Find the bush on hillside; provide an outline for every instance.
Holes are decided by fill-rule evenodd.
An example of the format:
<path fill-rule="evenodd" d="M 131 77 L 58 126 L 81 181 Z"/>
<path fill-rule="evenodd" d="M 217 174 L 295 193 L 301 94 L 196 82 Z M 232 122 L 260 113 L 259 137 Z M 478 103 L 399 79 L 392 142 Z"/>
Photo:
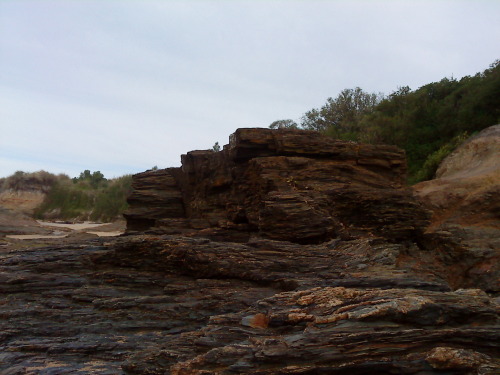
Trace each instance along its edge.
<path fill-rule="evenodd" d="M 108 185 L 97 194 L 95 198 L 92 211 L 89 217 L 92 220 L 110 221 L 115 219 L 121 217 L 122 213 L 126 210 L 128 206 L 126 200 L 127 197 L 130 193 L 132 180 L 130 174 L 110 181 Z"/>
<path fill-rule="evenodd" d="M 35 211 L 35 217 L 40 218 L 44 218 L 68 220 L 78 220 L 111 221 L 120 218 L 122 213 L 127 207 L 126 198 L 130 192 L 132 179 L 130 174 L 122 177 L 110 180 L 99 178 L 99 183 L 86 178 L 78 179 L 58 181 L 48 193 L 44 201 Z"/>
<path fill-rule="evenodd" d="M 409 181 L 410 184 L 416 183 L 422 181 L 429 180 L 434 178 L 437 170 L 442 161 L 450 154 L 459 146 L 469 138 L 469 134 L 467 132 L 463 132 L 463 133 L 455 137 L 450 141 L 429 155 L 423 165 L 412 177 Z"/>
<path fill-rule="evenodd" d="M 65 175 L 61 175 L 57 176 L 48 172 L 42 170 L 40 171 L 31 173 L 27 173 L 22 171 L 17 171 L 12 175 L 3 179 L 0 190 L 25 191 L 39 191 L 46 193 L 60 180 L 65 180 L 70 178 Z"/>

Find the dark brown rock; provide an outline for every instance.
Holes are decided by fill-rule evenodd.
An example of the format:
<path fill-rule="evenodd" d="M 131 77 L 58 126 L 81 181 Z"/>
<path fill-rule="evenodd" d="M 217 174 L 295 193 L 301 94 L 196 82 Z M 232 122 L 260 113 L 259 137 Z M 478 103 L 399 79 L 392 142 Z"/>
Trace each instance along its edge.
<path fill-rule="evenodd" d="M 332 139 L 315 132 L 296 130 L 239 129 L 230 137 L 230 143 L 221 152 L 194 151 L 182 156 L 182 168 L 147 172 L 134 176 L 134 191 L 129 200 L 132 209 L 126 213 L 129 231 L 152 228 L 173 232 L 169 219 L 182 217 L 180 205 L 184 206 L 186 223 L 192 229 L 216 229 L 225 231 L 232 240 L 231 232 L 255 233 L 268 238 L 303 243 L 317 243 L 338 237 L 353 238 L 372 233 L 393 240 L 407 239 L 419 234 L 427 222 L 427 212 L 423 210 L 404 186 L 406 164 L 403 152 L 396 147 L 365 145 Z"/>
<path fill-rule="evenodd" d="M 442 370 L 450 370 L 454 373 L 495 373 L 500 364 L 498 356 L 500 333 L 498 329 L 498 305 L 490 305 L 488 297 L 480 291 L 464 290 L 449 293 L 394 289 L 390 290 L 338 288 L 317 288 L 294 292 L 282 293 L 260 301 L 255 307 L 239 313 L 213 317 L 200 334 L 207 340 L 214 337 L 222 344 L 190 360 L 178 363 L 171 368 L 171 373 L 176 375 L 199 374 L 309 374 L 313 373 L 346 374 L 403 373 L 407 374 L 438 373 Z M 221 341 L 220 332 L 234 331 L 232 338 L 227 335 Z"/>
<path fill-rule="evenodd" d="M 0 305 L 0 373 L 29 374 L 114 374 L 124 372 L 128 374 L 218 374 L 231 373 L 274 374 L 342 373 L 346 371 L 356 374 L 393 372 L 438 374 L 445 369 L 459 373 L 494 373 L 498 368 L 498 303 L 481 290 L 450 290 L 444 268 L 436 267 L 434 253 L 411 244 L 390 243 L 379 237 L 332 241 L 316 245 L 306 245 L 255 238 L 246 243 L 214 242 L 207 239 L 174 235 L 125 236 L 107 244 L 97 238 L 86 245 L 70 245 L 10 251 L 5 249 L 0 257 L 0 293 L 4 296 Z M 422 266 L 426 254 L 432 258 Z"/>
<path fill-rule="evenodd" d="M 437 374 L 499 374 L 500 365 L 500 306 L 494 278 L 496 249 L 492 231 L 488 249 L 477 231 L 461 226 L 427 230 L 427 213 L 404 185 L 404 153 L 394 147 L 362 145 L 325 138 L 311 132 L 261 129 L 238 129 L 222 152 L 196 151 L 183 156 L 183 167 L 136 174 L 127 217 L 129 234 L 116 239 L 97 238 L 33 248 L 14 247 L 6 240 L 0 251 L 0 374 L 219 374 Z"/>
<path fill-rule="evenodd" d="M 133 192 L 128 198 L 129 209 L 124 215 L 127 221 L 127 230 L 132 231 L 145 230 L 155 225 L 159 219 L 174 219 L 175 227 L 183 227 L 184 222 L 182 220 L 185 216 L 184 208 L 181 194 L 174 178 L 171 174 L 171 169 L 163 169 L 161 170 L 152 170 L 134 175 L 132 186 Z"/>

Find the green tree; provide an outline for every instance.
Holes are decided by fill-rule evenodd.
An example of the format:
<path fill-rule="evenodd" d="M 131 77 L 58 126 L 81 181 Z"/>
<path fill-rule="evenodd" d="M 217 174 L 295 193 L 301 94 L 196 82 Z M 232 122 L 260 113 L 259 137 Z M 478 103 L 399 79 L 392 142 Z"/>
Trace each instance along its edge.
<path fill-rule="evenodd" d="M 405 150 L 407 155 L 409 180 L 414 182 L 431 177 L 438 162 L 463 139 L 463 134 L 473 134 L 489 126 L 500 123 L 500 60 L 496 60 L 488 69 L 473 76 L 466 76 L 459 80 L 447 78 L 423 86 L 414 91 L 407 86 L 398 87 L 396 91 L 384 98 L 382 94 L 368 93 L 358 87 L 344 90 L 335 98 L 330 97 L 322 107 L 309 110 L 301 117 L 300 128 L 322 132 L 326 135 L 341 139 L 375 143 L 380 143 L 396 145 Z M 279 120 L 270 125 L 270 128 L 286 127 L 293 124 L 292 120 Z"/>
<path fill-rule="evenodd" d="M 90 182 L 93 188 L 96 188 L 101 184 L 107 180 L 104 176 L 100 171 L 96 171 L 92 173 L 90 180 Z"/>
<path fill-rule="evenodd" d="M 85 171 L 81 172 L 79 177 L 77 178 L 73 178 L 73 183 L 77 183 L 81 182 L 85 184 L 86 182 L 92 189 L 97 189 L 100 185 L 105 184 L 107 180 L 104 176 L 100 171 L 94 171 L 92 174 L 90 170 L 83 170 Z"/>
<path fill-rule="evenodd" d="M 91 176 L 91 171 L 89 170 L 84 170 L 84 171 L 80 173 L 79 180 L 90 180 L 92 175 Z"/>
<path fill-rule="evenodd" d="M 363 117 L 362 122 L 366 128 L 364 141 L 397 145 L 406 151 L 410 181 L 417 182 L 431 177 L 437 161 L 451 149 L 451 145 L 457 143 L 453 139 L 461 140 L 464 133 L 471 134 L 500 122 L 500 63 L 498 59 L 486 70 L 473 76 L 466 76 L 459 80 L 447 78 L 425 85 L 414 91 L 410 90 L 407 86 L 401 87 L 379 103 L 372 111 Z"/>
<path fill-rule="evenodd" d="M 215 143 L 212 148 L 212 151 L 217 152 L 218 152 L 222 149 L 221 148 L 218 142 L 215 142 Z"/>
<path fill-rule="evenodd" d="M 269 125 L 269 128 L 272 129 L 280 129 L 289 128 L 296 129 L 298 128 L 298 124 L 294 121 L 290 119 L 282 119 L 284 120 L 279 120 L 275 121 Z"/>
<path fill-rule="evenodd" d="M 345 139 L 356 139 L 361 131 L 360 127 L 363 116 L 371 112 L 376 105 L 380 102 L 383 94 L 368 93 L 364 91 L 361 88 L 357 87 L 353 89 L 344 89 L 335 99 L 330 97 L 320 109 L 313 109 L 305 113 L 302 118 L 301 126 L 306 129 L 325 132 L 329 135 Z"/>

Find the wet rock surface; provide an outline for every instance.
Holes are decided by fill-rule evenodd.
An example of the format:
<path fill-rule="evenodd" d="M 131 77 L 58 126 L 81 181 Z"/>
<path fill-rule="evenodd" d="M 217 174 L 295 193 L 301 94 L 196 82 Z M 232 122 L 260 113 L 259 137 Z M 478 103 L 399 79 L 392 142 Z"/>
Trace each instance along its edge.
<path fill-rule="evenodd" d="M 0 245 L 0 374 L 7 374 L 289 374 L 498 374 L 500 370 L 500 307 L 498 280 L 495 276 L 498 237 L 487 228 L 471 229 L 461 225 L 428 230 L 428 213 L 402 184 L 403 166 L 400 151 L 318 139 L 314 135 L 304 144 L 304 132 L 246 130 L 236 132 L 229 146 L 221 153 L 193 152 L 184 157 L 183 168 L 146 172 L 135 177 L 130 210 L 127 214 L 129 233 L 118 238 L 79 238 L 46 241 L 43 246 L 23 246 L 3 239 Z"/>

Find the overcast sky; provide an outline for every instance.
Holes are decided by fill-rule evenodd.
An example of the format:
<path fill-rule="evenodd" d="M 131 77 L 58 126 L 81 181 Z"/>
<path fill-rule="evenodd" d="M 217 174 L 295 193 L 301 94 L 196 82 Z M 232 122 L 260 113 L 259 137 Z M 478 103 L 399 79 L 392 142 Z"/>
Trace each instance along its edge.
<path fill-rule="evenodd" d="M 500 0 L 367 1 L 264 1 L 214 0 L 172 1 L 0 0 L 0 178 L 18 170 L 29 171 L 44 170 L 76 176 L 83 170 L 100 171 L 108 178 L 143 171 L 156 165 L 161 168 L 180 165 L 180 155 L 194 149 L 209 149 L 217 142 L 227 144 L 229 135 L 240 127 L 266 127 L 275 120 L 289 118 L 299 121 L 304 112 L 322 105 L 328 97 L 334 97 L 343 89 L 359 86 L 366 91 L 389 94 L 400 86 L 408 85 L 413 89 L 446 77 L 461 78 L 484 70 L 500 56 Z"/>

